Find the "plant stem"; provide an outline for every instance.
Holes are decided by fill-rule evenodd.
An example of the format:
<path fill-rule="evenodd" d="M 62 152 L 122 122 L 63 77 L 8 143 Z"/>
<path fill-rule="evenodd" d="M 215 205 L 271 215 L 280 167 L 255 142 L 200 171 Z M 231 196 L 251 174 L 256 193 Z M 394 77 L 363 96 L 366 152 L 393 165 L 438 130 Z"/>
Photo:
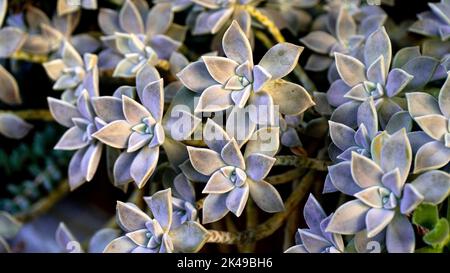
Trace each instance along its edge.
<path fill-rule="evenodd" d="M 255 7 L 250 5 L 244 5 L 243 8 L 246 11 L 254 18 L 260 22 L 269 32 L 272 35 L 276 42 L 280 43 L 284 43 L 285 42 L 285 38 L 283 36 L 281 32 L 272 20 L 265 15 Z"/>
<path fill-rule="evenodd" d="M 49 110 L 43 109 L 30 109 L 28 110 L 18 110 L 12 111 L 4 110 L 0 111 L 0 114 L 7 114 L 5 113 L 13 114 L 21 118 L 26 120 L 45 121 L 49 122 L 54 121 L 54 120 Z"/>
<path fill-rule="evenodd" d="M 277 166 L 292 166 L 315 170 L 320 171 L 327 171 L 327 167 L 332 163 L 330 162 L 304 156 L 296 156 L 288 155 L 286 156 L 277 156 L 276 158 L 277 160 L 274 165 Z"/>
<path fill-rule="evenodd" d="M 310 170 L 303 178 L 297 187 L 296 187 L 291 195 L 287 200 L 285 204 L 285 210 L 274 215 L 263 223 L 257 226 L 256 228 L 240 232 L 230 232 L 213 230 L 209 230 L 209 237 L 207 241 L 209 243 L 234 244 L 243 244 L 261 240 L 271 235 L 282 226 L 283 223 L 294 210 L 299 203 L 303 200 L 315 180 L 315 171 Z"/>
<path fill-rule="evenodd" d="M 273 185 L 277 185 L 291 182 L 294 180 L 299 178 L 306 173 L 306 169 L 303 169 L 297 168 L 286 172 L 282 174 L 271 176 L 266 178 L 265 180 L 269 183 Z"/>
<path fill-rule="evenodd" d="M 51 208 L 59 201 L 69 193 L 69 185 L 67 180 L 65 180 L 60 182 L 60 185 L 54 190 L 46 197 L 35 203 L 31 208 L 24 212 L 19 213 L 15 215 L 14 214 L 15 218 L 22 222 L 28 222 L 47 212 Z"/>
<path fill-rule="evenodd" d="M 48 61 L 48 56 L 46 55 L 41 55 L 33 54 L 21 51 L 17 51 L 10 57 L 11 59 L 25 61 L 35 63 L 44 63 Z"/>

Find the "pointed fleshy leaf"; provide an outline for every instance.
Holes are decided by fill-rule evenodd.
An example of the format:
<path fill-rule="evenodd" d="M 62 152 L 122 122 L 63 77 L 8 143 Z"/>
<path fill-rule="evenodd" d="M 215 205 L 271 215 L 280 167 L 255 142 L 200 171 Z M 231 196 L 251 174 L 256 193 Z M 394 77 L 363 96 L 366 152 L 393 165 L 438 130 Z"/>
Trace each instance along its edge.
<path fill-rule="evenodd" d="M 213 151 L 208 149 L 191 147 L 188 146 L 187 148 L 189 155 L 190 161 L 195 169 L 199 172 L 204 175 L 211 175 L 212 173 L 225 166 L 225 164 L 222 159 L 219 153 Z"/>
<path fill-rule="evenodd" d="M 134 33 L 139 34 L 144 33 L 144 24 L 143 19 L 140 14 L 139 11 L 133 1 L 127 0 L 126 0 L 120 11 L 119 16 L 119 22 L 122 29 L 129 33 Z"/>
<path fill-rule="evenodd" d="M 86 131 L 81 130 L 79 127 L 75 126 L 65 132 L 64 134 L 55 146 L 54 148 L 58 150 L 77 150 L 87 146 L 89 143 L 85 138 Z"/>
<path fill-rule="evenodd" d="M 1 65 L 0 66 L 0 101 L 10 105 L 14 105 L 21 104 L 22 100 L 20 94 L 19 87 L 14 77 Z"/>
<path fill-rule="evenodd" d="M 155 169 L 158 162 L 159 154 L 159 147 L 147 147 L 147 146 L 140 150 L 131 164 L 130 173 L 138 188 L 142 188 L 149 179 L 153 173 Z"/>
<path fill-rule="evenodd" d="M 177 252 L 188 253 L 194 253 L 199 251 L 203 246 L 206 242 L 208 235 L 208 231 L 202 226 L 198 222 L 189 221 L 174 230 L 170 231 L 169 235 L 173 243 L 174 250 Z"/>
<path fill-rule="evenodd" d="M 390 66 L 392 58 L 392 48 L 390 39 L 384 27 L 381 27 L 376 31 L 371 34 L 367 39 L 364 49 L 364 57 L 365 63 L 369 65 L 373 63 L 381 56 L 385 57 L 384 58 L 385 71 L 389 71 Z"/>
<path fill-rule="evenodd" d="M 211 56 L 203 56 L 202 59 L 209 73 L 214 80 L 223 85 L 233 76 L 234 76 L 238 63 L 232 60 L 223 57 Z"/>
<path fill-rule="evenodd" d="M 398 94 L 410 83 L 414 76 L 408 73 L 401 69 L 396 68 L 391 71 L 388 76 L 386 84 L 386 88 L 387 96 L 392 97 L 396 96 Z"/>
<path fill-rule="evenodd" d="M 397 132 L 385 140 L 385 141 L 381 149 L 380 165 L 385 172 L 398 168 L 402 177 L 402 181 L 406 181 L 409 173 L 412 160 L 412 152 L 410 144 L 404 129 Z"/>
<path fill-rule="evenodd" d="M 279 43 L 271 48 L 263 57 L 260 62 L 259 65 L 263 67 L 272 77 L 272 79 L 278 79 L 282 78 L 290 73 L 298 62 L 300 55 L 304 48 L 288 43 Z"/>
<path fill-rule="evenodd" d="M 99 140 L 107 145 L 118 149 L 122 149 L 127 147 L 129 137 L 132 132 L 131 127 L 129 123 L 123 120 L 118 120 L 110 123 L 92 135 L 95 138 Z"/>
<path fill-rule="evenodd" d="M 154 6 L 150 11 L 147 16 L 145 24 L 146 34 L 149 38 L 157 34 L 165 34 L 169 28 L 173 21 L 174 15 L 172 9 L 172 5 L 169 3 L 161 3 Z"/>
<path fill-rule="evenodd" d="M 149 206 L 154 217 L 162 227 L 164 231 L 169 231 L 172 221 L 172 197 L 171 188 L 157 192 L 148 198 L 144 198 Z"/>
<path fill-rule="evenodd" d="M 196 107 L 195 112 L 216 112 L 228 109 L 234 104 L 231 98 L 231 92 L 227 90 L 223 89 L 222 85 L 213 85 L 204 90 L 200 97 L 199 101 Z"/>
<path fill-rule="evenodd" d="M 329 53 L 331 49 L 337 41 L 334 37 L 326 32 L 322 31 L 313 31 L 303 38 L 299 40 L 304 44 L 310 49 L 318 53 L 324 54 L 328 54 Z"/>
<path fill-rule="evenodd" d="M 425 133 L 434 139 L 440 141 L 444 140 L 444 136 L 448 133 L 448 120 L 443 116 L 441 115 L 432 114 L 428 115 L 419 117 L 416 117 L 415 120 Z"/>
<path fill-rule="evenodd" d="M 256 153 L 254 154 L 250 154 L 250 155 L 246 157 L 246 172 L 252 180 L 256 181 L 260 181 L 264 179 L 269 173 L 272 167 L 276 160 L 275 158 L 271 157 L 261 154 Z"/>
<path fill-rule="evenodd" d="M 237 143 L 234 139 L 231 139 L 223 148 L 221 152 L 221 157 L 224 162 L 228 165 L 237 167 L 241 169 L 245 169 L 245 163 L 244 158 Z"/>
<path fill-rule="evenodd" d="M 342 80 L 349 86 L 353 86 L 366 80 L 366 69 L 364 64 L 358 60 L 356 58 L 339 53 L 335 53 L 335 56 L 337 69 Z"/>
<path fill-rule="evenodd" d="M 249 184 L 245 184 L 241 187 L 236 187 L 231 191 L 227 194 L 226 203 L 227 208 L 232 212 L 238 217 L 241 215 L 244 209 L 248 199 L 249 193 Z"/>
<path fill-rule="evenodd" d="M 354 181 L 352 177 L 351 168 L 351 162 L 346 161 L 334 165 L 329 167 L 328 168 L 330 180 L 334 187 L 338 190 L 347 195 L 353 195 L 362 190 Z"/>
<path fill-rule="evenodd" d="M 274 105 L 279 106 L 279 111 L 284 114 L 289 115 L 295 115 L 300 114 L 304 112 L 309 108 L 315 105 L 314 101 L 307 91 L 301 86 L 287 81 L 281 80 L 276 81 L 271 81 L 265 85 L 263 89 L 270 94 L 273 100 Z"/>
<path fill-rule="evenodd" d="M 366 221 L 367 235 L 370 239 L 371 238 L 377 235 L 391 222 L 394 217 L 395 213 L 395 210 L 390 210 L 379 208 L 371 208 L 367 213 L 365 221 Z"/>
<path fill-rule="evenodd" d="M 425 173 L 416 178 L 411 184 L 418 192 L 424 196 L 424 202 L 430 203 L 435 205 L 439 204 L 445 200 L 449 196 L 450 192 L 450 175 L 443 171 L 438 171 L 434 170 Z"/>
<path fill-rule="evenodd" d="M 359 155 L 358 153 L 352 152 L 351 168 L 352 176 L 355 182 L 362 188 L 367 188 L 373 186 L 381 186 L 381 179 L 383 175 L 383 170 L 373 161 L 364 156 Z"/>
<path fill-rule="evenodd" d="M 257 181 L 248 180 L 248 183 L 250 191 L 250 195 L 253 200 L 259 208 L 267 212 L 272 213 L 283 211 L 285 209 L 283 201 L 280 195 L 274 186 L 263 180 Z"/>
<path fill-rule="evenodd" d="M 386 239 L 386 246 L 389 253 L 413 253 L 415 246 L 415 236 L 413 227 L 409 221 L 404 215 L 397 213 L 390 223 L 387 228 Z"/>
<path fill-rule="evenodd" d="M 387 74 L 384 57 L 381 54 L 375 61 L 375 62 L 370 65 L 367 70 L 367 78 L 370 82 L 377 83 L 384 85 L 386 81 Z"/>
<path fill-rule="evenodd" d="M 145 107 L 149 110 L 153 118 L 158 122 L 160 122 L 162 118 L 164 105 L 164 88 L 163 79 L 159 79 L 161 80 L 148 84 L 144 89 L 142 95 L 142 102 Z"/>
<path fill-rule="evenodd" d="M 208 182 L 202 192 L 204 193 L 213 194 L 222 194 L 226 193 L 230 191 L 235 187 L 228 177 L 227 177 L 220 171 L 216 171 L 210 178 Z"/>
<path fill-rule="evenodd" d="M 398 197 L 400 197 L 404 182 L 401 177 L 400 172 L 398 168 L 395 168 L 395 169 L 391 171 L 384 174 L 382 178 L 382 184 L 390 190 Z"/>
<path fill-rule="evenodd" d="M 110 96 L 104 96 L 100 97 L 94 97 L 91 99 L 93 108 L 94 108 L 96 115 L 104 121 L 108 123 L 112 122 L 116 120 L 124 120 L 125 118 L 122 111 L 122 101 L 118 98 Z"/>
<path fill-rule="evenodd" d="M 144 228 L 146 223 L 151 220 L 150 217 L 143 212 L 137 207 L 133 204 L 128 203 L 124 203 L 120 201 L 117 201 L 117 207 L 116 205 L 117 215 L 117 221 L 121 228 L 127 232 L 135 231 Z"/>
<path fill-rule="evenodd" d="M 15 52 L 19 50 L 22 46 L 25 41 L 27 35 L 18 28 L 12 27 L 4 27 L 0 29 L 0 43 L 2 46 L 0 49 L 0 58 L 4 58 L 9 57 Z"/>
<path fill-rule="evenodd" d="M 235 61 L 240 64 L 244 63 L 248 61 L 253 64 L 253 58 L 251 46 L 249 41 L 245 34 L 237 22 L 233 21 L 229 28 L 225 33 L 223 37 L 223 41 L 222 43 L 223 49 L 227 57 Z"/>
<path fill-rule="evenodd" d="M 358 200 L 350 201 L 339 207 L 333 215 L 329 224 L 325 231 L 329 232 L 333 232 L 343 234 L 355 234 L 365 228 L 365 221 L 366 215 L 370 208 Z"/>
<path fill-rule="evenodd" d="M 450 76 L 448 76 L 446 81 L 442 87 L 440 91 L 438 101 L 439 101 L 439 105 L 441 112 L 448 118 L 446 119 L 450 119 Z"/>
<path fill-rule="evenodd" d="M 338 123 L 331 121 L 329 121 L 329 128 L 330 136 L 333 142 L 339 149 L 344 150 L 348 149 L 348 148 L 356 145 L 355 140 L 355 134 L 356 132 L 351 128 L 343 124 Z"/>
<path fill-rule="evenodd" d="M 4 114 L 0 114 L 0 135 L 2 135 L 12 139 L 20 139 L 26 136 L 33 127 L 33 126 L 14 114 L 6 113 Z"/>
<path fill-rule="evenodd" d="M 132 240 L 125 236 L 122 236 L 110 242 L 105 248 L 103 252 L 106 253 L 131 253 L 137 246 Z"/>
<path fill-rule="evenodd" d="M 122 152 L 114 164 L 113 175 L 114 173 L 114 181 L 116 185 L 125 185 L 128 183 L 133 181 L 133 179 L 130 172 L 131 165 L 136 155 L 136 153 L 132 153 Z"/>
<path fill-rule="evenodd" d="M 226 205 L 227 195 L 225 194 L 209 194 L 205 199 L 203 205 L 202 223 L 205 224 L 214 222 L 219 220 L 225 216 L 229 211 Z"/>
<path fill-rule="evenodd" d="M 408 183 L 409 184 L 406 184 L 403 191 L 403 195 L 400 204 L 400 209 L 401 213 L 406 215 L 412 213 L 419 204 L 423 201 L 424 197 L 412 184 Z"/>
<path fill-rule="evenodd" d="M 318 202 L 312 194 L 310 194 L 306 203 L 304 207 L 303 212 L 304 218 L 309 228 L 314 231 L 316 233 L 320 231 L 320 223 L 327 217 L 325 212 Z"/>
<path fill-rule="evenodd" d="M 438 169 L 446 165 L 450 162 L 450 148 L 445 147 L 444 143 L 437 141 L 432 141 L 425 144 L 418 149 L 415 160 L 414 165 L 414 173 L 418 173 L 429 170 Z"/>

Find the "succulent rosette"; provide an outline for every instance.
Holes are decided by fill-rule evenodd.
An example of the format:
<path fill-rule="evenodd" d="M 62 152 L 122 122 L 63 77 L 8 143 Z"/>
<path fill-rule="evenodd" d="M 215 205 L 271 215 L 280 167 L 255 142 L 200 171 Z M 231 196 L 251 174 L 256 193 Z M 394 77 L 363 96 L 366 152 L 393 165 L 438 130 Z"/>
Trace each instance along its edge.
<path fill-rule="evenodd" d="M 120 237 L 112 241 L 104 250 L 105 253 L 112 253 L 117 252 L 124 253 L 156 253 L 189 252 L 195 252 L 199 251 L 206 241 L 208 233 L 199 223 L 192 221 L 187 221 L 176 227 L 173 226 L 173 215 L 171 189 L 156 192 L 153 196 L 144 198 L 152 213 L 154 218 L 151 218 L 132 203 L 117 202 L 117 220 L 121 228 L 126 232 L 125 236 Z"/>
<path fill-rule="evenodd" d="M 314 104 L 308 92 L 301 86 L 281 79 L 292 71 L 298 61 L 302 48 L 292 44 L 286 43 L 277 44 L 269 50 L 261 60 L 258 65 L 254 65 L 252 51 L 249 41 L 237 22 L 233 22 L 225 34 L 222 43 L 226 57 L 204 56 L 201 61 L 195 62 L 189 65 L 180 72 L 178 76 L 182 83 L 192 91 L 201 93 L 195 112 L 215 112 L 229 109 L 235 106 L 240 109 L 249 105 L 269 109 L 269 117 L 274 115 L 270 113 L 275 105 L 279 106 L 280 113 L 288 115 L 300 114 Z M 266 124 L 268 120 L 263 120 L 263 117 L 259 116 L 252 122 Z"/>
<path fill-rule="evenodd" d="M 438 204 L 445 200 L 450 194 L 450 174 L 440 171 L 432 171 L 426 172 L 415 178 L 412 182 L 406 183 L 409 175 L 412 162 L 412 150 L 405 129 L 391 135 L 383 133 L 376 137 L 372 143 L 372 160 L 366 157 L 353 152 L 351 161 L 346 161 L 335 165 L 329 168 L 330 179 L 334 186 L 345 194 L 355 196 L 355 200 L 347 202 L 335 211 L 325 231 L 343 234 L 354 234 L 366 230 L 368 239 L 383 233 L 385 245 L 388 252 L 413 252 L 415 248 L 415 237 L 413 228 L 407 216 L 412 212 L 422 203 Z"/>
<path fill-rule="evenodd" d="M 417 150 L 414 167 L 414 172 L 417 173 L 434 169 L 438 169 L 447 165 L 450 161 L 450 75 L 441 88 L 437 99 L 431 95 L 423 92 L 413 92 L 407 94 L 408 108 L 410 114 L 423 131 L 422 138 L 426 143 Z"/>
<path fill-rule="evenodd" d="M 311 193 L 304 207 L 303 212 L 304 218 L 309 228 L 299 229 L 296 235 L 296 245 L 291 247 L 284 252 L 286 253 L 343 253 L 345 247 L 343 239 L 341 235 L 325 231 L 333 215 L 327 216 L 325 212 L 313 195 Z"/>
<path fill-rule="evenodd" d="M 126 0 L 122 6 L 119 12 L 109 9 L 101 9 L 98 18 L 100 28 L 105 35 L 101 40 L 108 46 L 99 55 L 99 66 L 102 68 L 114 68 L 114 76 L 123 77 L 134 77 L 136 74 L 145 64 L 156 65 L 160 59 L 168 61 L 173 53 L 180 47 L 185 35 L 185 31 L 184 27 L 173 24 L 173 13 L 171 3 L 161 3 L 156 5 L 149 9 L 147 2 L 142 0 Z"/>
<path fill-rule="evenodd" d="M 443 41 L 447 41 L 450 37 L 450 2 L 447 0 L 442 0 L 438 3 L 428 3 L 430 10 L 418 14 L 418 20 L 410 27 L 410 31 L 427 36 L 432 37 L 438 37 Z"/>
<path fill-rule="evenodd" d="M 206 177 L 208 181 L 203 190 L 207 195 L 203 207 L 203 223 L 209 223 L 217 221 L 222 218 L 230 211 L 239 217 L 243 211 L 250 195 L 259 208 L 267 212 L 277 212 L 283 210 L 284 206 L 281 197 L 275 188 L 264 180 L 276 160 L 272 157 L 276 154 L 279 145 L 278 138 L 278 128 L 264 128 L 255 132 L 252 138 L 247 142 L 244 154 L 242 154 L 240 147 L 234 138 L 230 138 L 226 132 L 212 120 L 208 120 L 204 129 L 204 140 L 209 148 L 188 147 L 189 158 L 194 170 Z M 186 177 L 194 177 L 189 172 Z"/>

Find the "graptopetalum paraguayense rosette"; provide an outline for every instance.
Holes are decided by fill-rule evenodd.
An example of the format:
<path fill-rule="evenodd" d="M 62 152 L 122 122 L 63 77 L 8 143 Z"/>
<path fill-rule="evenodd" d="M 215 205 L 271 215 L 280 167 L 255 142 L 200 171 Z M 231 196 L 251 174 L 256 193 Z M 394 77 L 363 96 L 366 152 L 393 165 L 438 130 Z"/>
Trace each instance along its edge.
<path fill-rule="evenodd" d="M 180 225 L 176 226 L 173 225 L 173 211 L 171 189 L 157 192 L 153 196 L 145 198 L 154 218 L 148 216 L 132 203 L 117 202 L 117 221 L 121 228 L 126 232 L 125 236 L 120 237 L 114 240 L 105 248 L 104 252 L 109 253 L 117 252 L 148 253 L 196 252 L 201 248 L 206 241 L 208 233 L 201 225 L 193 221 L 186 221 Z"/>
<path fill-rule="evenodd" d="M 185 28 L 173 24 L 173 17 L 172 6 L 168 3 L 160 3 L 149 9 L 147 2 L 142 0 L 126 0 L 121 8 L 119 12 L 109 9 L 101 9 L 99 16 L 99 25 L 105 35 L 102 39 L 107 46 L 99 55 L 99 66 L 103 68 L 114 68 L 114 76 L 123 77 L 134 77 L 141 67 L 146 64 L 156 65 L 159 60 L 169 60 L 173 52 L 180 47 L 185 35 Z"/>
<path fill-rule="evenodd" d="M 6 21 L 0 32 L 0 62 L 0 100 L 10 105 L 22 103 L 18 87 L 25 88 L 22 93 L 26 108 L 29 82 L 13 81 L 29 77 L 24 71 L 39 75 L 42 64 L 55 90 L 63 91 L 61 99 L 48 98 L 49 111 L 8 108 L 0 113 L 0 133 L 11 138 L 22 138 L 32 127 L 20 119 L 46 121 L 53 119 L 68 128 L 54 148 L 74 151 L 68 170 L 68 181 L 36 205 L 15 216 L 20 220 L 34 218 L 69 190 L 75 190 L 87 181 L 108 179 L 121 190 L 116 213 L 107 226 L 118 225 L 122 230 L 101 229 L 93 237 L 88 248 L 79 244 L 76 226 L 64 219 L 74 234 L 63 224 L 57 229 L 56 238 L 62 252 L 191 252 L 232 249 L 244 252 L 259 252 L 268 240 L 279 251 L 309 253 L 447 251 L 450 239 L 447 217 L 449 189 L 449 80 L 448 0 L 430 4 L 428 12 L 419 15 L 419 23 L 401 21 L 400 15 L 385 8 L 386 1 L 327 0 L 189 0 L 33 1 L 33 7 L 16 0 L 8 10 L 6 1 L 0 0 L 0 22 Z M 0 209 L 23 205 L 23 198 L 34 193 L 27 187 L 17 195 L 9 185 L 5 189 L 15 197 L 7 202 L 0 198 Z M 47 186 L 46 175 L 40 174 L 29 184 Z M 203 248 L 205 243 L 236 245 L 236 248 Z M 0 234 L 0 245 L 9 250 L 18 249 L 3 242 L 14 237 Z M 416 3 L 412 2 L 391 7 L 395 11 Z M 95 183 L 85 191 L 104 187 L 106 183 Z M 414 17 L 407 8 L 401 15 Z M 0 150 L 0 168 L 5 164 Z M 105 164 L 108 177 L 100 169 Z M 300 60 L 301 52 L 310 59 Z M 14 221 L 6 221 L 15 230 Z M 277 236 L 283 230 L 284 240 Z"/>

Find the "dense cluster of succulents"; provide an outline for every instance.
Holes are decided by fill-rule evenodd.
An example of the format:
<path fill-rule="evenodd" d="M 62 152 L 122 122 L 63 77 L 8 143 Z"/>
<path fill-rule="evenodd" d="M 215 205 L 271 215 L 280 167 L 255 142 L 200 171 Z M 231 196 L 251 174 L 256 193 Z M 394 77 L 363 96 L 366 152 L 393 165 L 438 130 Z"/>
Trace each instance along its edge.
<path fill-rule="evenodd" d="M 74 152 L 68 167 L 68 183 L 72 191 L 94 179 L 104 156 L 109 178 L 114 186 L 132 193 L 128 202 L 117 201 L 115 221 L 121 230 L 100 229 L 85 250 L 65 225 L 60 223 L 55 238 L 63 252 L 105 252 L 148 253 L 199 252 L 206 243 L 229 243 L 254 250 L 255 242 L 269 236 L 285 222 L 300 215 L 296 210 L 310 192 L 302 213 L 308 228 L 300 228 L 295 236 L 295 245 L 286 249 L 286 253 L 317 253 L 368 252 L 375 243 L 380 252 L 444 251 L 449 248 L 450 238 L 447 220 L 438 216 L 450 205 L 450 60 L 450 2 L 430 3 L 430 11 L 420 14 L 410 31 L 428 36 L 423 45 L 400 48 L 390 33 L 392 22 L 382 6 L 375 6 L 373 1 L 345 0 L 126 0 L 103 6 L 95 0 L 80 0 L 78 6 L 59 0 L 51 18 L 37 7 L 26 5 L 19 13 L 8 9 L 6 0 L 0 0 L 0 26 L 6 17 L 6 26 L 0 29 L 0 57 L 41 63 L 55 90 L 63 92 L 47 99 L 51 117 L 67 129 L 54 148 Z M 13 113 L 0 112 L 0 134 L 10 138 L 23 138 L 33 127 Z M 21 103 L 18 84 L 5 67 L 0 66 L 0 101 L 12 105 Z M 0 251 L 11 251 L 5 240 L 13 237 L 19 228 L 13 217 L 2 212 L 0 216 Z M 85 10 L 97 14 L 98 33 L 79 33 L 75 30 Z M 332 192 L 341 192 L 339 206 L 329 208 Z M 306 47 L 308 56 L 304 72 L 300 58 L 304 49 L 299 42 Z M 233 224 L 244 219 L 247 230 L 239 232 Z M 421 221 L 426 213 L 435 214 L 432 223 Z M 276 186 L 288 182 L 293 184 L 293 190 Z M 269 220 L 260 224 L 259 213 Z"/>

